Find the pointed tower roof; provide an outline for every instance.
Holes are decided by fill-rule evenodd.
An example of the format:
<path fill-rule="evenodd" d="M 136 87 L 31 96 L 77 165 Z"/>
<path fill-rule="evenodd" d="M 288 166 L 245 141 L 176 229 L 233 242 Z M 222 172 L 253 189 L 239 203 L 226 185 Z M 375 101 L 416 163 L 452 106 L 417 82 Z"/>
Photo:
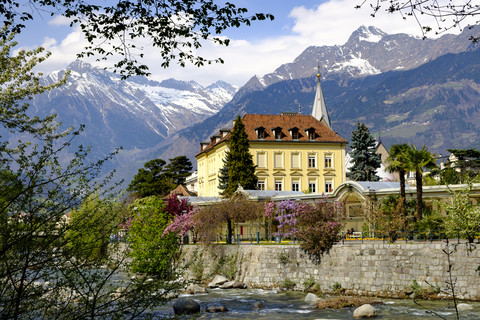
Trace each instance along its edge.
<path fill-rule="evenodd" d="M 331 129 L 330 121 L 329 118 L 324 99 L 323 93 L 321 87 L 320 78 L 321 76 L 319 72 L 317 75 L 317 83 L 315 100 L 313 106 L 312 112 L 312 116 L 324 124 L 329 128 Z"/>

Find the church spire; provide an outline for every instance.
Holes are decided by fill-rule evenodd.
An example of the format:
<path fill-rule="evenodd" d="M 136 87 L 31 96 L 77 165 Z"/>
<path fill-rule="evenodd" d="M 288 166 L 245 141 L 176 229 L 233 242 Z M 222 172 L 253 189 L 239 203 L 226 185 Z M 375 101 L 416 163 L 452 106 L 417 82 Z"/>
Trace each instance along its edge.
<path fill-rule="evenodd" d="M 312 112 L 312 116 L 324 124 L 329 128 L 331 129 L 331 126 L 324 99 L 320 81 L 321 76 L 320 73 L 317 73 L 317 83 L 315 100 L 313 106 Z M 319 66 L 318 68 L 317 66 L 318 70 L 319 72 Z"/>

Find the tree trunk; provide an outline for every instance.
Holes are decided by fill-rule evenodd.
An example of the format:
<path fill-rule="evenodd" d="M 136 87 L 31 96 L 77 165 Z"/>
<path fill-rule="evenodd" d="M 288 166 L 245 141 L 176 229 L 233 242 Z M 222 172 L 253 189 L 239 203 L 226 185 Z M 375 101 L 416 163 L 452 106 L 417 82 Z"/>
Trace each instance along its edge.
<path fill-rule="evenodd" d="M 406 185 L 405 178 L 405 170 L 401 169 L 400 171 L 399 169 L 400 192 L 401 212 L 402 216 L 404 220 L 404 227 L 406 230 L 407 225 L 406 206 L 406 200 L 405 183 Z"/>
<path fill-rule="evenodd" d="M 415 174 L 416 186 L 417 209 L 416 216 L 416 221 L 420 221 L 422 220 L 422 216 L 423 202 L 422 203 L 423 195 L 422 174 L 418 169 Z"/>
<path fill-rule="evenodd" d="M 231 219 L 227 219 L 227 236 L 226 243 L 228 244 L 232 244 L 232 233 L 233 235 L 232 223 Z"/>

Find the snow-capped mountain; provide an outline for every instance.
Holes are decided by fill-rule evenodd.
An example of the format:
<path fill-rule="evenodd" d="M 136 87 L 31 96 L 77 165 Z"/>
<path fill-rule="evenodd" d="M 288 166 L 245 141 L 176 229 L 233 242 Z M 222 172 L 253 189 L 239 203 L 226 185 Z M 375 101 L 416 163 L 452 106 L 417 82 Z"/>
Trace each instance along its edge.
<path fill-rule="evenodd" d="M 296 79 L 307 78 L 318 72 L 325 78 L 333 78 L 342 79 L 368 76 L 394 70 L 409 70 L 448 53 L 457 53 L 466 51 L 472 46 L 468 33 L 473 31 L 465 31 L 462 38 L 452 35 L 445 35 L 438 39 L 421 39 L 405 34 L 396 34 L 390 35 L 373 26 L 368 27 L 362 26 L 352 33 L 347 42 L 343 45 L 325 46 L 311 46 L 304 50 L 293 62 L 284 64 L 273 72 L 260 77 L 256 76 L 251 79 L 240 92 L 250 91 L 260 89 L 281 81 Z"/>
<path fill-rule="evenodd" d="M 116 74 L 93 67 L 89 64 L 76 61 L 65 68 L 70 71 L 67 83 L 56 89 L 35 97 L 31 103 L 31 110 L 37 115 L 42 116 L 54 113 L 65 128 L 72 126 L 76 129 L 85 124 L 85 131 L 77 140 L 78 144 L 92 147 L 91 156 L 94 160 L 102 157 L 118 147 L 124 147 L 121 153 L 115 160 L 119 163 L 109 164 L 110 169 L 126 163 L 133 163 L 134 169 L 129 174 L 133 175 L 137 167 L 142 165 L 146 150 L 153 147 L 179 130 L 201 121 L 219 111 L 232 97 L 238 88 L 227 83 L 219 81 L 205 88 L 194 81 L 180 81 L 171 79 L 160 82 L 141 77 L 135 77 L 123 80 Z M 57 81 L 65 74 L 66 70 L 61 70 L 45 76 L 44 81 L 49 84 Z"/>
<path fill-rule="evenodd" d="M 117 75 L 101 69 L 95 68 L 88 64 L 77 61 L 67 67 L 70 73 L 66 84 L 45 94 L 35 97 L 32 104 L 38 114 L 44 115 L 54 113 L 58 114 L 58 120 L 67 126 L 79 127 L 82 123 L 86 125 L 85 144 L 98 147 L 98 136 L 103 137 L 99 147 L 104 150 L 110 150 L 115 146 L 121 146 L 126 149 L 151 147 L 175 132 L 181 129 L 201 121 L 217 112 L 226 103 L 231 99 L 237 88 L 221 81 L 204 88 L 194 81 L 180 81 L 172 79 L 159 82 L 140 77 L 123 80 Z M 56 81 L 66 72 L 62 70 L 46 76 L 44 80 L 49 83 Z"/>

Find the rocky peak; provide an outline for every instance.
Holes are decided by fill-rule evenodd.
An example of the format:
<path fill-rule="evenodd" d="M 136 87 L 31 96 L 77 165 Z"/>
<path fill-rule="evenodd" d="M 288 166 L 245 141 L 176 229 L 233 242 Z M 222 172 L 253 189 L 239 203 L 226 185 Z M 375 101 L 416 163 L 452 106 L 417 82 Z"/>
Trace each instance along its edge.
<path fill-rule="evenodd" d="M 201 85 L 194 81 L 186 81 L 178 80 L 171 78 L 170 79 L 164 80 L 160 82 L 160 86 L 173 89 L 180 90 L 188 91 L 192 92 L 196 92 L 204 89 Z"/>
<path fill-rule="evenodd" d="M 360 42 L 362 41 L 374 43 L 378 43 L 383 37 L 387 35 L 388 34 L 379 29 L 373 26 L 367 26 L 369 27 L 362 26 L 352 33 L 347 42 L 347 43 Z"/>

